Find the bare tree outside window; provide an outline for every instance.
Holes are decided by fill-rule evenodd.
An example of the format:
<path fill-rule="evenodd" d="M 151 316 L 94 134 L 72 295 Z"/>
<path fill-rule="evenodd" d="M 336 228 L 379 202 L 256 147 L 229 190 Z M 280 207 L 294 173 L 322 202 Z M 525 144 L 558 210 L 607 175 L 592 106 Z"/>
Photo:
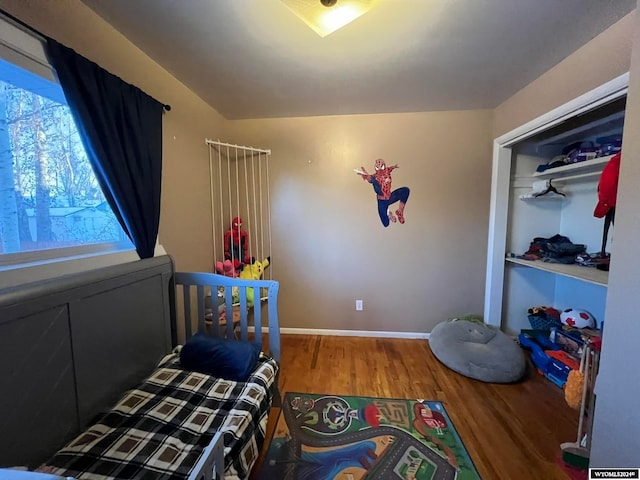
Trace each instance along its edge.
<path fill-rule="evenodd" d="M 0 254 L 6 254 L 128 240 L 101 192 L 59 85 L 10 63 L 0 59 Z"/>

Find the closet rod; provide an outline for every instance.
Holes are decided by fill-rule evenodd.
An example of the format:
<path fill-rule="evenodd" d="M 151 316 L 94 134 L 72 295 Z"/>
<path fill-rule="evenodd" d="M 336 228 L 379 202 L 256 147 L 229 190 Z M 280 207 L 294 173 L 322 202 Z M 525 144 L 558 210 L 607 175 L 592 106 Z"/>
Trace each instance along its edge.
<path fill-rule="evenodd" d="M 205 142 L 209 145 L 214 145 L 226 147 L 230 147 L 250 151 L 262 153 L 269 155 L 271 154 L 271 150 L 260 149 L 238 145 L 232 144 L 206 139 Z"/>
<path fill-rule="evenodd" d="M 561 177 L 557 177 L 550 179 L 551 181 L 556 182 L 561 182 L 580 179 L 585 178 L 596 177 L 600 175 L 602 173 L 599 171 L 594 172 L 585 173 Z"/>

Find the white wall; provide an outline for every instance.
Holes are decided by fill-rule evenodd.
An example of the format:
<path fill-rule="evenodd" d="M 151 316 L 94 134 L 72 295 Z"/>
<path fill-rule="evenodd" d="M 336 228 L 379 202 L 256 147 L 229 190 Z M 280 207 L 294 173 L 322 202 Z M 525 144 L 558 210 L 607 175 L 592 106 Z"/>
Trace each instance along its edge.
<path fill-rule="evenodd" d="M 605 324 L 603 334 L 603 347 L 599 373 L 596 385 L 596 399 L 595 421 L 592 438 L 591 467 L 640 467 L 640 411 L 638 407 L 640 395 L 640 274 L 640 260 L 637 247 L 640 240 L 640 189 L 640 136 L 638 132 L 640 125 L 640 15 L 636 8 L 634 22 L 634 39 L 630 71 L 630 76 L 618 194 L 618 204 L 614 229 L 615 249 L 612 254 Z"/>

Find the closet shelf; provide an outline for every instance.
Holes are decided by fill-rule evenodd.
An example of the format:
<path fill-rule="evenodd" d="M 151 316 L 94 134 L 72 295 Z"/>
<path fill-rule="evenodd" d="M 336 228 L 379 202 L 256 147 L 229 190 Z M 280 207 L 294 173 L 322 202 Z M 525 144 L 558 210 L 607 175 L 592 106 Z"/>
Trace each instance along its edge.
<path fill-rule="evenodd" d="M 597 269 L 593 267 L 587 267 L 575 264 L 567 264 L 551 263 L 538 260 L 528 260 L 510 257 L 506 257 L 506 261 L 512 263 L 561 275 L 573 278 L 598 285 L 607 286 L 608 282 L 608 272 Z"/>
<path fill-rule="evenodd" d="M 559 180 L 564 176 L 576 174 L 591 173 L 596 174 L 603 169 L 606 164 L 614 155 L 608 155 L 610 156 L 599 157 L 592 160 L 588 160 L 559 167 L 548 169 L 542 172 L 534 172 L 533 177 L 545 178 L 558 177 Z"/>
<path fill-rule="evenodd" d="M 605 134 L 622 134 L 624 123 L 625 112 L 623 108 L 622 110 L 592 121 L 584 125 L 579 126 L 563 132 L 557 135 L 545 139 L 539 143 L 539 147 L 552 146 L 556 147 L 560 146 L 564 147 L 572 143 L 585 140 L 594 136 L 601 136 Z"/>

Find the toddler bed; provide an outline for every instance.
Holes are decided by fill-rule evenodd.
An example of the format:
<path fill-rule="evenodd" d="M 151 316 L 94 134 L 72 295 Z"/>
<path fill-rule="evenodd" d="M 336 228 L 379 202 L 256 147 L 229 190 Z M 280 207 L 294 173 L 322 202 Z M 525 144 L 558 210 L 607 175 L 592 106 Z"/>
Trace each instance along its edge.
<path fill-rule="evenodd" d="M 62 448 L 36 468 L 36 472 L 80 479 L 226 479 L 246 479 L 258 456 L 265 437 L 268 413 L 273 403 L 280 403 L 277 385 L 280 345 L 277 308 L 278 283 L 271 280 L 243 280 L 206 273 L 172 273 L 164 297 L 171 306 L 169 331 L 173 348 L 140 383 L 126 391 L 112 408 L 101 414 Z M 207 294 L 224 290 L 227 307 L 231 312 L 232 288 L 237 294 L 235 308 L 238 313 L 238 328 L 236 332 L 232 323 L 221 322 L 204 306 Z M 264 293 L 264 303 L 252 309 L 247 307 L 247 289 L 254 289 L 255 294 Z M 263 342 L 263 324 L 268 330 L 268 341 Z M 0 478 L 6 478 L 6 471 L 0 470 Z"/>
<path fill-rule="evenodd" d="M 235 382 L 185 369 L 180 363 L 179 354 L 174 353 L 162 360 L 158 368 L 137 388 L 127 392 L 113 408 L 37 470 L 66 477 L 112 479 L 128 478 L 177 479 L 212 478 L 214 465 L 225 465 L 225 479 L 247 478 L 259 453 L 265 436 L 267 417 L 271 403 L 271 388 L 277 372 L 277 364 L 272 358 L 262 355 L 255 370 L 245 382 Z M 214 455 L 208 462 L 205 453 Z M 213 452 L 206 452 L 211 443 Z M 194 468 L 199 462 L 203 463 L 199 469 Z M 210 470 L 206 475 L 205 467 Z"/>

